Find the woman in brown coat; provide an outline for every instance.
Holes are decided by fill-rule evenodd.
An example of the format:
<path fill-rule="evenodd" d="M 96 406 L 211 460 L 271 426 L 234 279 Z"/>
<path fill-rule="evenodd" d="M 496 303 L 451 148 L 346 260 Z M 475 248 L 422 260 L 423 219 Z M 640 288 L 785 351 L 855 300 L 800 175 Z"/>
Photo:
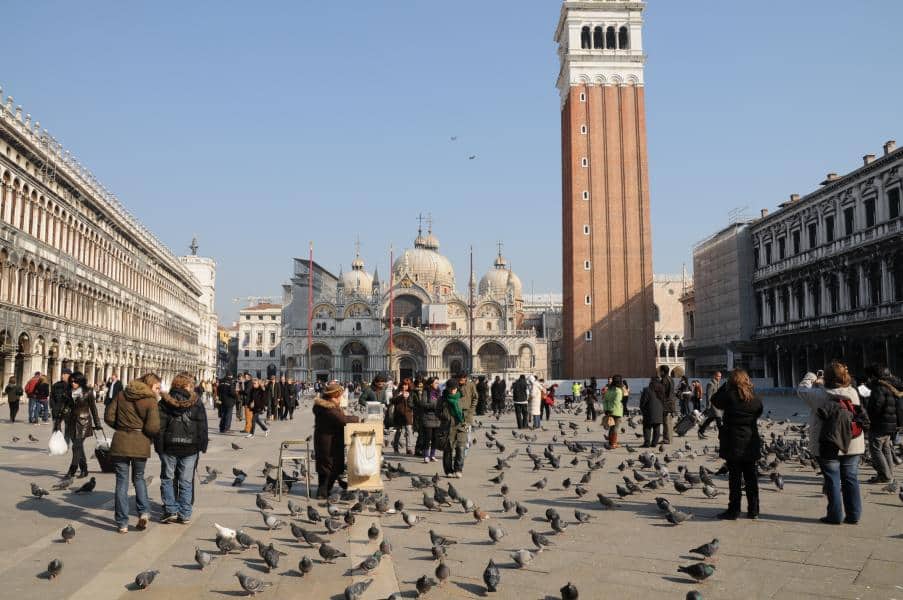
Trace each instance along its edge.
<path fill-rule="evenodd" d="M 345 414 L 339 404 L 344 388 L 337 381 L 328 384 L 322 395 L 315 400 L 313 411 L 315 420 L 314 429 L 314 447 L 318 480 L 317 498 L 327 498 L 332 488 L 345 468 L 344 443 L 344 424 L 360 422 L 358 417 Z"/>
<path fill-rule="evenodd" d="M 147 374 L 133 381 L 108 404 L 105 410 L 104 421 L 115 430 L 110 449 L 116 472 L 115 505 L 115 520 L 119 533 L 127 533 L 129 504 L 128 492 L 129 469 L 136 495 L 136 507 L 139 516 L 137 530 L 144 530 L 148 525 L 150 506 L 144 474 L 147 459 L 150 455 L 151 441 L 159 434 L 160 424 L 157 402 L 160 391 L 160 378 L 154 374 Z"/>

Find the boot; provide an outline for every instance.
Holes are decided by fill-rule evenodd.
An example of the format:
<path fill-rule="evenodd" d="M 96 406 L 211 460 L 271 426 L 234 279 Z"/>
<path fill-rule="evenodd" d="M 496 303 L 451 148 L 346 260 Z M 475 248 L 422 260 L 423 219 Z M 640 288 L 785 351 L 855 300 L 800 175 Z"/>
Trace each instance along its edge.
<path fill-rule="evenodd" d="M 618 439 L 618 432 L 616 427 L 612 427 L 610 430 L 609 439 L 610 447 L 613 449 L 619 448 Z"/>

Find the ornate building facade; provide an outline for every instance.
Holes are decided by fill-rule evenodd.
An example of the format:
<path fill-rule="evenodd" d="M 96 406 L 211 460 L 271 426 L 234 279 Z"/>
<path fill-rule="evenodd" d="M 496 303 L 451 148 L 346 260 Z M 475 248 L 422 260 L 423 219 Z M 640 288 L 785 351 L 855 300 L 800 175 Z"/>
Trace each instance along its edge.
<path fill-rule="evenodd" d="M 185 267 L 194 277 L 200 286 L 201 292 L 199 303 L 198 353 L 196 375 L 201 381 L 211 381 L 217 377 L 218 369 L 218 339 L 217 335 L 218 319 L 215 308 L 216 262 L 211 258 L 198 256 L 198 247 L 196 237 L 190 246 L 191 256 L 180 256 L 179 259 Z"/>
<path fill-rule="evenodd" d="M 264 378 L 279 374 L 280 370 L 282 331 L 282 305 L 264 302 L 260 302 L 254 305 L 241 309 L 239 313 L 238 330 L 238 346 L 237 367 L 238 373 L 248 373 L 255 377 Z"/>
<path fill-rule="evenodd" d="M 637 0 L 564 0 L 555 36 L 560 62 L 557 84 L 561 96 L 563 244 L 563 353 L 564 375 L 569 378 L 585 378 L 619 373 L 626 376 L 645 376 L 655 368 L 653 305 L 653 282 L 645 110 L 642 31 L 644 2 Z"/>
<path fill-rule="evenodd" d="M 756 305 L 755 338 L 764 354 L 766 374 L 782 386 L 794 385 L 806 371 L 822 367 L 833 358 L 845 360 L 856 374 L 870 362 L 882 362 L 899 371 L 903 366 L 903 190 L 903 151 L 892 141 L 885 144 L 883 156 L 865 155 L 862 166 L 845 176 L 829 173 L 819 189 L 803 197 L 794 194 L 775 212 L 750 225 L 754 262 L 752 278 Z"/>
<path fill-rule="evenodd" d="M 284 333 L 282 349 L 284 370 L 297 379 L 306 379 L 309 375 L 319 380 L 368 381 L 378 373 L 404 378 L 419 374 L 446 378 L 463 369 L 476 374 L 510 376 L 525 373 L 547 376 L 547 349 L 545 341 L 523 326 L 523 298 L 521 281 L 509 268 L 500 251 L 491 268 L 478 283 L 472 280 L 474 302 L 470 303 L 470 293 L 458 293 L 453 265 L 439 250 L 439 242 L 430 229 L 426 236 L 419 232 L 412 248 L 404 250 L 393 263 L 390 283 L 381 281 L 377 271 L 369 274 L 358 251 L 349 270 L 335 275 L 315 262 L 296 258 L 290 283 L 284 286 Z M 311 270 L 313 277 L 313 310 L 308 331 L 308 299 Z M 390 309 L 395 344 L 389 344 Z M 308 364 L 308 332 L 312 338 Z"/>
<path fill-rule="evenodd" d="M 684 311 L 680 300 L 683 293 L 692 285 L 692 280 L 685 273 L 678 275 L 654 275 L 654 302 L 655 346 L 657 350 L 656 367 L 666 365 L 672 369 L 678 367 L 685 368 L 685 334 Z"/>
<path fill-rule="evenodd" d="M 118 374 L 124 382 L 151 370 L 160 373 L 165 382 L 181 370 L 196 371 L 198 359 L 199 307 L 200 286 L 169 249 L 135 219 L 70 153 L 9 99 L 0 105 L 0 358 L 4 380 L 15 373 L 21 380 L 39 370 L 57 379 L 63 366 L 83 371 L 91 383 Z"/>

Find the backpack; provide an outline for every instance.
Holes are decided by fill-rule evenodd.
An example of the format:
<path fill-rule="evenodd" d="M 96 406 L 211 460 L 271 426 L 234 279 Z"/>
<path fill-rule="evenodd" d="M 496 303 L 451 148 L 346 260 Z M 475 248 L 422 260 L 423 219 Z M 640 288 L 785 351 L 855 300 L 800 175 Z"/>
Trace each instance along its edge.
<path fill-rule="evenodd" d="M 35 389 L 38 383 L 38 378 L 34 378 L 29 380 L 24 389 L 25 394 L 30 397 L 34 395 Z"/>
<path fill-rule="evenodd" d="M 865 411 L 853 404 L 851 400 L 845 397 L 839 397 L 838 402 L 842 409 L 850 413 L 851 429 L 851 437 L 855 438 L 860 436 L 869 429 L 870 425 L 869 417 Z"/>
<path fill-rule="evenodd" d="M 190 450 L 196 446 L 196 442 L 195 427 L 189 415 L 190 410 L 184 410 L 177 416 L 170 419 L 163 435 L 163 448 L 164 452 L 169 452 L 173 450 Z"/>

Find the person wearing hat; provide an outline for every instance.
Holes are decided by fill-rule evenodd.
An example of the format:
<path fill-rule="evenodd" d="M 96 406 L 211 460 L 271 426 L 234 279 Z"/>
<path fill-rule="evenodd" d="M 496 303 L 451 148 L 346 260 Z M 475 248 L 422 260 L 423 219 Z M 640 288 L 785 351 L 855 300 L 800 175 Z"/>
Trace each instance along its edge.
<path fill-rule="evenodd" d="M 368 402 L 379 402 L 383 404 L 387 404 L 383 399 L 384 394 L 383 393 L 386 387 L 386 379 L 381 375 L 376 375 L 372 381 L 371 385 L 362 392 L 358 400 L 359 404 L 362 408 L 366 408 Z"/>
<path fill-rule="evenodd" d="M 345 468 L 344 441 L 344 426 L 348 423 L 359 423 L 359 417 L 345 414 L 340 405 L 340 400 L 345 388 L 337 382 L 333 381 L 328 384 L 320 396 L 316 398 L 313 408 L 314 420 L 314 447 L 318 480 L 317 498 L 327 498 L 331 489 L 338 480 Z"/>
<path fill-rule="evenodd" d="M 61 379 L 53 384 L 50 391 L 50 406 L 52 419 L 56 422 L 59 420 L 61 410 L 71 396 L 71 390 L 69 380 L 72 373 L 71 369 L 64 367 L 61 371 Z M 66 433 L 68 438 L 68 430 Z"/>

